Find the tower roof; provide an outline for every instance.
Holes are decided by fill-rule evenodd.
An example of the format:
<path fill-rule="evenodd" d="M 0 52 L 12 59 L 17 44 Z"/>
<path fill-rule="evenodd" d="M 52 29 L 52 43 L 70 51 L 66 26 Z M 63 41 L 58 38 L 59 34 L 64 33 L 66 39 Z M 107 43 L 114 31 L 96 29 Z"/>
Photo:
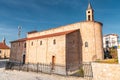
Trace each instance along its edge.
<path fill-rule="evenodd" d="M 0 43 L 0 49 L 10 49 L 7 45 L 1 42 Z"/>
<path fill-rule="evenodd" d="M 5 41 L 5 37 L 3 37 L 3 41 Z"/>
<path fill-rule="evenodd" d="M 88 5 L 88 9 L 92 9 L 91 3 L 89 1 Z"/>

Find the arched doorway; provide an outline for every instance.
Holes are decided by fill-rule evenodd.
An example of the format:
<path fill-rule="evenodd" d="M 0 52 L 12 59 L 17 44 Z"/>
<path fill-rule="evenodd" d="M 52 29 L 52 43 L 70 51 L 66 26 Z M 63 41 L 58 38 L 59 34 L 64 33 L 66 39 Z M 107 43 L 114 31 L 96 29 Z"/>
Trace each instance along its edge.
<path fill-rule="evenodd" d="M 23 64 L 25 64 L 25 53 L 23 56 Z"/>
<path fill-rule="evenodd" d="M 55 62 L 55 56 L 52 56 L 52 70 L 54 70 Z"/>

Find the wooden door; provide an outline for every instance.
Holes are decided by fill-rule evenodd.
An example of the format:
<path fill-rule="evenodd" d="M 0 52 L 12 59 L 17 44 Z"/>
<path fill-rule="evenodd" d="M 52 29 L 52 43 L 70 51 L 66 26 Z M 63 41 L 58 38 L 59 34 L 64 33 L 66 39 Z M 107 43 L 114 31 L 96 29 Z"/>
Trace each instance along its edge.
<path fill-rule="evenodd" d="M 55 56 L 52 56 L 52 70 L 54 70 L 55 62 Z"/>

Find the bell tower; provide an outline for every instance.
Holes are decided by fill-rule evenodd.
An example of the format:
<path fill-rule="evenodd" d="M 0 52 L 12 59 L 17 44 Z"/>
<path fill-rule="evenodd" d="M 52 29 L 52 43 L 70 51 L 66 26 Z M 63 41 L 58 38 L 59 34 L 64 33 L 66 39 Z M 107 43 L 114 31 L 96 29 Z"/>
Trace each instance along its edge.
<path fill-rule="evenodd" d="M 86 20 L 89 21 L 94 21 L 94 10 L 93 10 L 91 5 L 89 1 L 88 7 L 86 11 Z"/>

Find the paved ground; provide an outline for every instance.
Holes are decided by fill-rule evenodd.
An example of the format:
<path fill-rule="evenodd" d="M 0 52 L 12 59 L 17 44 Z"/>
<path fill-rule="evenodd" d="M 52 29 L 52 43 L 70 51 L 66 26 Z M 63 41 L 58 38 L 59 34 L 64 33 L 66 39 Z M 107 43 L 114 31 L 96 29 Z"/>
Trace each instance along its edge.
<path fill-rule="evenodd" d="M 67 77 L 63 76 L 55 75 L 52 74 L 52 75 L 40 73 L 28 72 L 19 71 L 13 70 L 5 70 L 5 64 L 6 60 L 0 60 L 0 80 L 84 80 L 86 79 L 75 77 Z"/>

